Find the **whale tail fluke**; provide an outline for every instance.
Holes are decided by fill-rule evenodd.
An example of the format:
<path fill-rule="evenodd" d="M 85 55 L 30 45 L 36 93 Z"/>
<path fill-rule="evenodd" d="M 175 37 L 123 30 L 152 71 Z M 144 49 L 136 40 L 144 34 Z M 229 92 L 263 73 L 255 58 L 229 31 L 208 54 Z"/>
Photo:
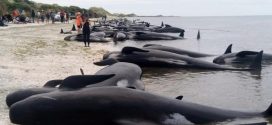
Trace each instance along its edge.
<path fill-rule="evenodd" d="M 227 54 L 232 52 L 232 44 L 230 44 L 225 51 L 224 54 Z"/>
<path fill-rule="evenodd" d="M 270 116 L 272 115 L 272 103 L 271 103 L 267 110 L 263 113 L 265 114 L 263 115 Z"/>
<path fill-rule="evenodd" d="M 256 56 L 253 62 L 250 66 L 249 68 L 254 69 L 260 70 L 262 67 L 261 65 L 262 61 L 263 51 L 260 51 Z"/>

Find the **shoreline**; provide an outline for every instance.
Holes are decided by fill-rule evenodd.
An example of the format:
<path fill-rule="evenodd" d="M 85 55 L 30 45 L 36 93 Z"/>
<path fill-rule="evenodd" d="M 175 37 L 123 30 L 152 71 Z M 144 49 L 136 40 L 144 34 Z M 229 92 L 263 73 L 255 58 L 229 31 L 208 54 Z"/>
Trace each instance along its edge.
<path fill-rule="evenodd" d="M 113 43 L 91 43 L 89 47 L 84 47 L 83 43 L 72 41 L 64 41 L 65 35 L 59 33 L 60 29 L 69 29 L 72 27 L 72 23 L 68 24 L 32 25 L 20 25 L 20 27 L 13 27 L 2 30 L 0 30 L 0 57 L 2 61 L 0 63 L 0 84 L 2 89 L 0 92 L 0 110 L 1 114 L 0 117 L 1 121 L 0 124 L 11 124 L 9 121 L 8 108 L 5 103 L 5 98 L 7 94 L 16 90 L 24 88 L 38 87 L 42 86 L 49 80 L 66 78 L 67 76 L 80 74 L 80 67 L 84 70 L 85 74 L 92 74 L 102 68 L 93 64 L 93 62 L 101 59 L 103 54 L 113 49 Z"/>

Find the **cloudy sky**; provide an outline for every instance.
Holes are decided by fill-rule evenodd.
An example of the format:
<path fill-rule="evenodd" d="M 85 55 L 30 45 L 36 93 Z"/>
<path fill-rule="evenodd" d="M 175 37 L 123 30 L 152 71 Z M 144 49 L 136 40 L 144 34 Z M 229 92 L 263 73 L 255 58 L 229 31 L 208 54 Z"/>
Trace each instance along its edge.
<path fill-rule="evenodd" d="M 94 6 L 98 7 L 102 7 L 111 12 L 112 13 L 135 13 L 138 15 L 157 15 L 161 14 L 164 15 L 187 16 L 225 16 L 248 15 L 272 15 L 272 0 L 32 0 L 34 1 L 44 3 L 50 3 L 50 4 L 54 3 L 65 6 L 75 5 L 84 8 L 89 8 Z"/>

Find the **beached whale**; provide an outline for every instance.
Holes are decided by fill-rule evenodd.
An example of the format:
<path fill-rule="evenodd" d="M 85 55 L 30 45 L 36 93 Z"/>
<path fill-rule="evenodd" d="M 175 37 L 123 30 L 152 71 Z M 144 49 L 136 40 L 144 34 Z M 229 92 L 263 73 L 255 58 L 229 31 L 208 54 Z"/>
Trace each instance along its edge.
<path fill-rule="evenodd" d="M 139 31 L 141 32 L 137 31 L 139 32 L 134 32 L 133 35 L 133 39 L 138 40 L 172 40 L 183 39 L 183 38 L 181 35 L 180 37 L 168 35 L 166 34 L 158 33 L 146 31 L 145 32 Z"/>
<path fill-rule="evenodd" d="M 114 41 L 124 41 L 130 39 L 141 41 L 150 40 L 172 40 L 183 39 L 183 37 L 179 36 L 175 36 L 159 33 L 152 32 L 148 31 L 137 31 L 133 32 L 117 32 L 114 36 Z"/>
<path fill-rule="evenodd" d="M 165 33 L 183 33 L 184 35 L 185 30 L 177 27 L 173 27 L 169 25 L 165 24 L 165 27 L 155 29 L 154 32 Z"/>
<path fill-rule="evenodd" d="M 174 53 L 178 54 L 185 55 L 192 57 L 198 58 L 199 57 L 206 57 L 213 56 L 215 55 L 209 54 L 208 54 L 196 52 L 191 51 L 178 48 L 167 46 L 165 46 L 157 44 L 146 44 L 142 47 L 145 49 L 152 49 L 165 51 Z"/>
<path fill-rule="evenodd" d="M 232 52 L 232 44 L 230 44 L 227 48 L 224 54 L 217 57 L 213 60 L 213 62 L 219 64 L 236 63 L 242 63 L 251 62 L 259 52 L 253 51 L 244 51 L 236 52 Z M 272 54 L 263 53 L 262 59 L 265 63 L 266 62 L 272 61 Z"/>
<path fill-rule="evenodd" d="M 214 122 L 218 122 L 238 118 L 267 117 L 272 115 L 272 108 L 271 104 L 265 112 L 250 112 L 227 110 L 184 101 L 168 98 L 142 91 L 132 89 L 116 87 L 95 87 L 91 88 L 74 91 L 54 92 L 32 96 L 11 106 L 10 111 L 10 119 L 12 123 L 19 124 L 35 124 L 46 125 L 50 124 L 67 125 L 84 125 L 88 124 L 99 125 L 117 125 L 122 121 L 128 121 L 137 123 L 144 121 L 161 125 L 181 125 L 191 123 L 198 124 L 202 124 Z"/>
<path fill-rule="evenodd" d="M 237 68 L 229 67 L 201 60 L 201 59 L 191 57 L 184 55 L 177 54 L 170 52 L 158 50 L 140 48 L 132 47 L 124 47 L 120 52 L 116 52 L 108 53 L 104 55 L 102 60 L 98 62 L 95 62 L 94 64 L 103 66 L 104 65 L 109 65 L 112 63 L 111 59 L 117 60 L 121 62 L 128 62 L 136 64 L 142 67 L 162 67 L 183 68 L 195 68 L 199 69 L 216 70 L 250 70 L 261 69 L 262 53 L 262 51 L 256 56 L 254 61 L 252 63 L 249 68 Z"/>
<path fill-rule="evenodd" d="M 87 84 L 87 85 L 91 84 L 95 84 L 110 78 L 113 76 L 111 75 L 86 75 L 84 76 L 79 77 L 75 76 L 70 76 L 63 80 L 57 85 L 59 85 L 61 89 L 70 89 L 68 90 L 74 89 L 86 87 L 81 84 Z M 52 87 L 57 84 L 51 84 L 54 82 L 48 82 L 41 88 L 35 88 L 21 89 L 7 95 L 6 99 L 6 103 L 8 107 L 19 101 L 23 100 L 33 95 L 52 92 L 57 90 L 61 90 L 57 87 Z"/>
<path fill-rule="evenodd" d="M 27 98 L 33 95 L 44 93 L 52 92 L 58 90 L 58 91 L 67 90 L 74 90 L 84 88 L 98 87 L 109 86 L 114 86 L 131 88 L 135 89 L 144 90 L 144 83 L 141 81 L 142 71 L 140 67 L 134 64 L 130 63 L 119 62 L 104 68 L 100 70 L 93 75 L 78 75 L 70 76 L 66 78 L 63 80 L 53 80 L 49 81 L 45 84 L 43 88 L 37 88 L 21 89 L 7 95 L 6 99 L 6 103 L 9 107 L 13 104 L 17 102 Z M 59 84 L 59 87 L 55 87 L 58 86 Z"/>
<path fill-rule="evenodd" d="M 110 40 L 105 38 L 105 33 L 99 32 L 93 32 L 95 33 L 91 33 L 90 36 L 90 42 L 110 42 Z M 76 41 L 83 42 L 83 34 L 79 34 L 75 35 L 70 35 L 65 37 L 64 40 L 69 41 Z"/>

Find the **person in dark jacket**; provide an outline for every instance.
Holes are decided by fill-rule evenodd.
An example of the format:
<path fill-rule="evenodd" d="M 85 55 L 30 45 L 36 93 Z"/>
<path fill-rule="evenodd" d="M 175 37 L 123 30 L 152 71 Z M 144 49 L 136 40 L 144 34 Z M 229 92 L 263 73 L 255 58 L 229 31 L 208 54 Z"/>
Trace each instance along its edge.
<path fill-rule="evenodd" d="M 88 46 L 89 48 L 90 40 L 90 32 L 91 32 L 90 28 L 90 24 L 88 19 L 87 18 L 83 26 L 83 38 L 85 46 L 86 47 L 87 47 L 86 45 L 88 42 Z"/>
<path fill-rule="evenodd" d="M 32 23 L 35 23 L 35 18 L 36 14 L 34 10 L 31 10 L 31 13 Z"/>

